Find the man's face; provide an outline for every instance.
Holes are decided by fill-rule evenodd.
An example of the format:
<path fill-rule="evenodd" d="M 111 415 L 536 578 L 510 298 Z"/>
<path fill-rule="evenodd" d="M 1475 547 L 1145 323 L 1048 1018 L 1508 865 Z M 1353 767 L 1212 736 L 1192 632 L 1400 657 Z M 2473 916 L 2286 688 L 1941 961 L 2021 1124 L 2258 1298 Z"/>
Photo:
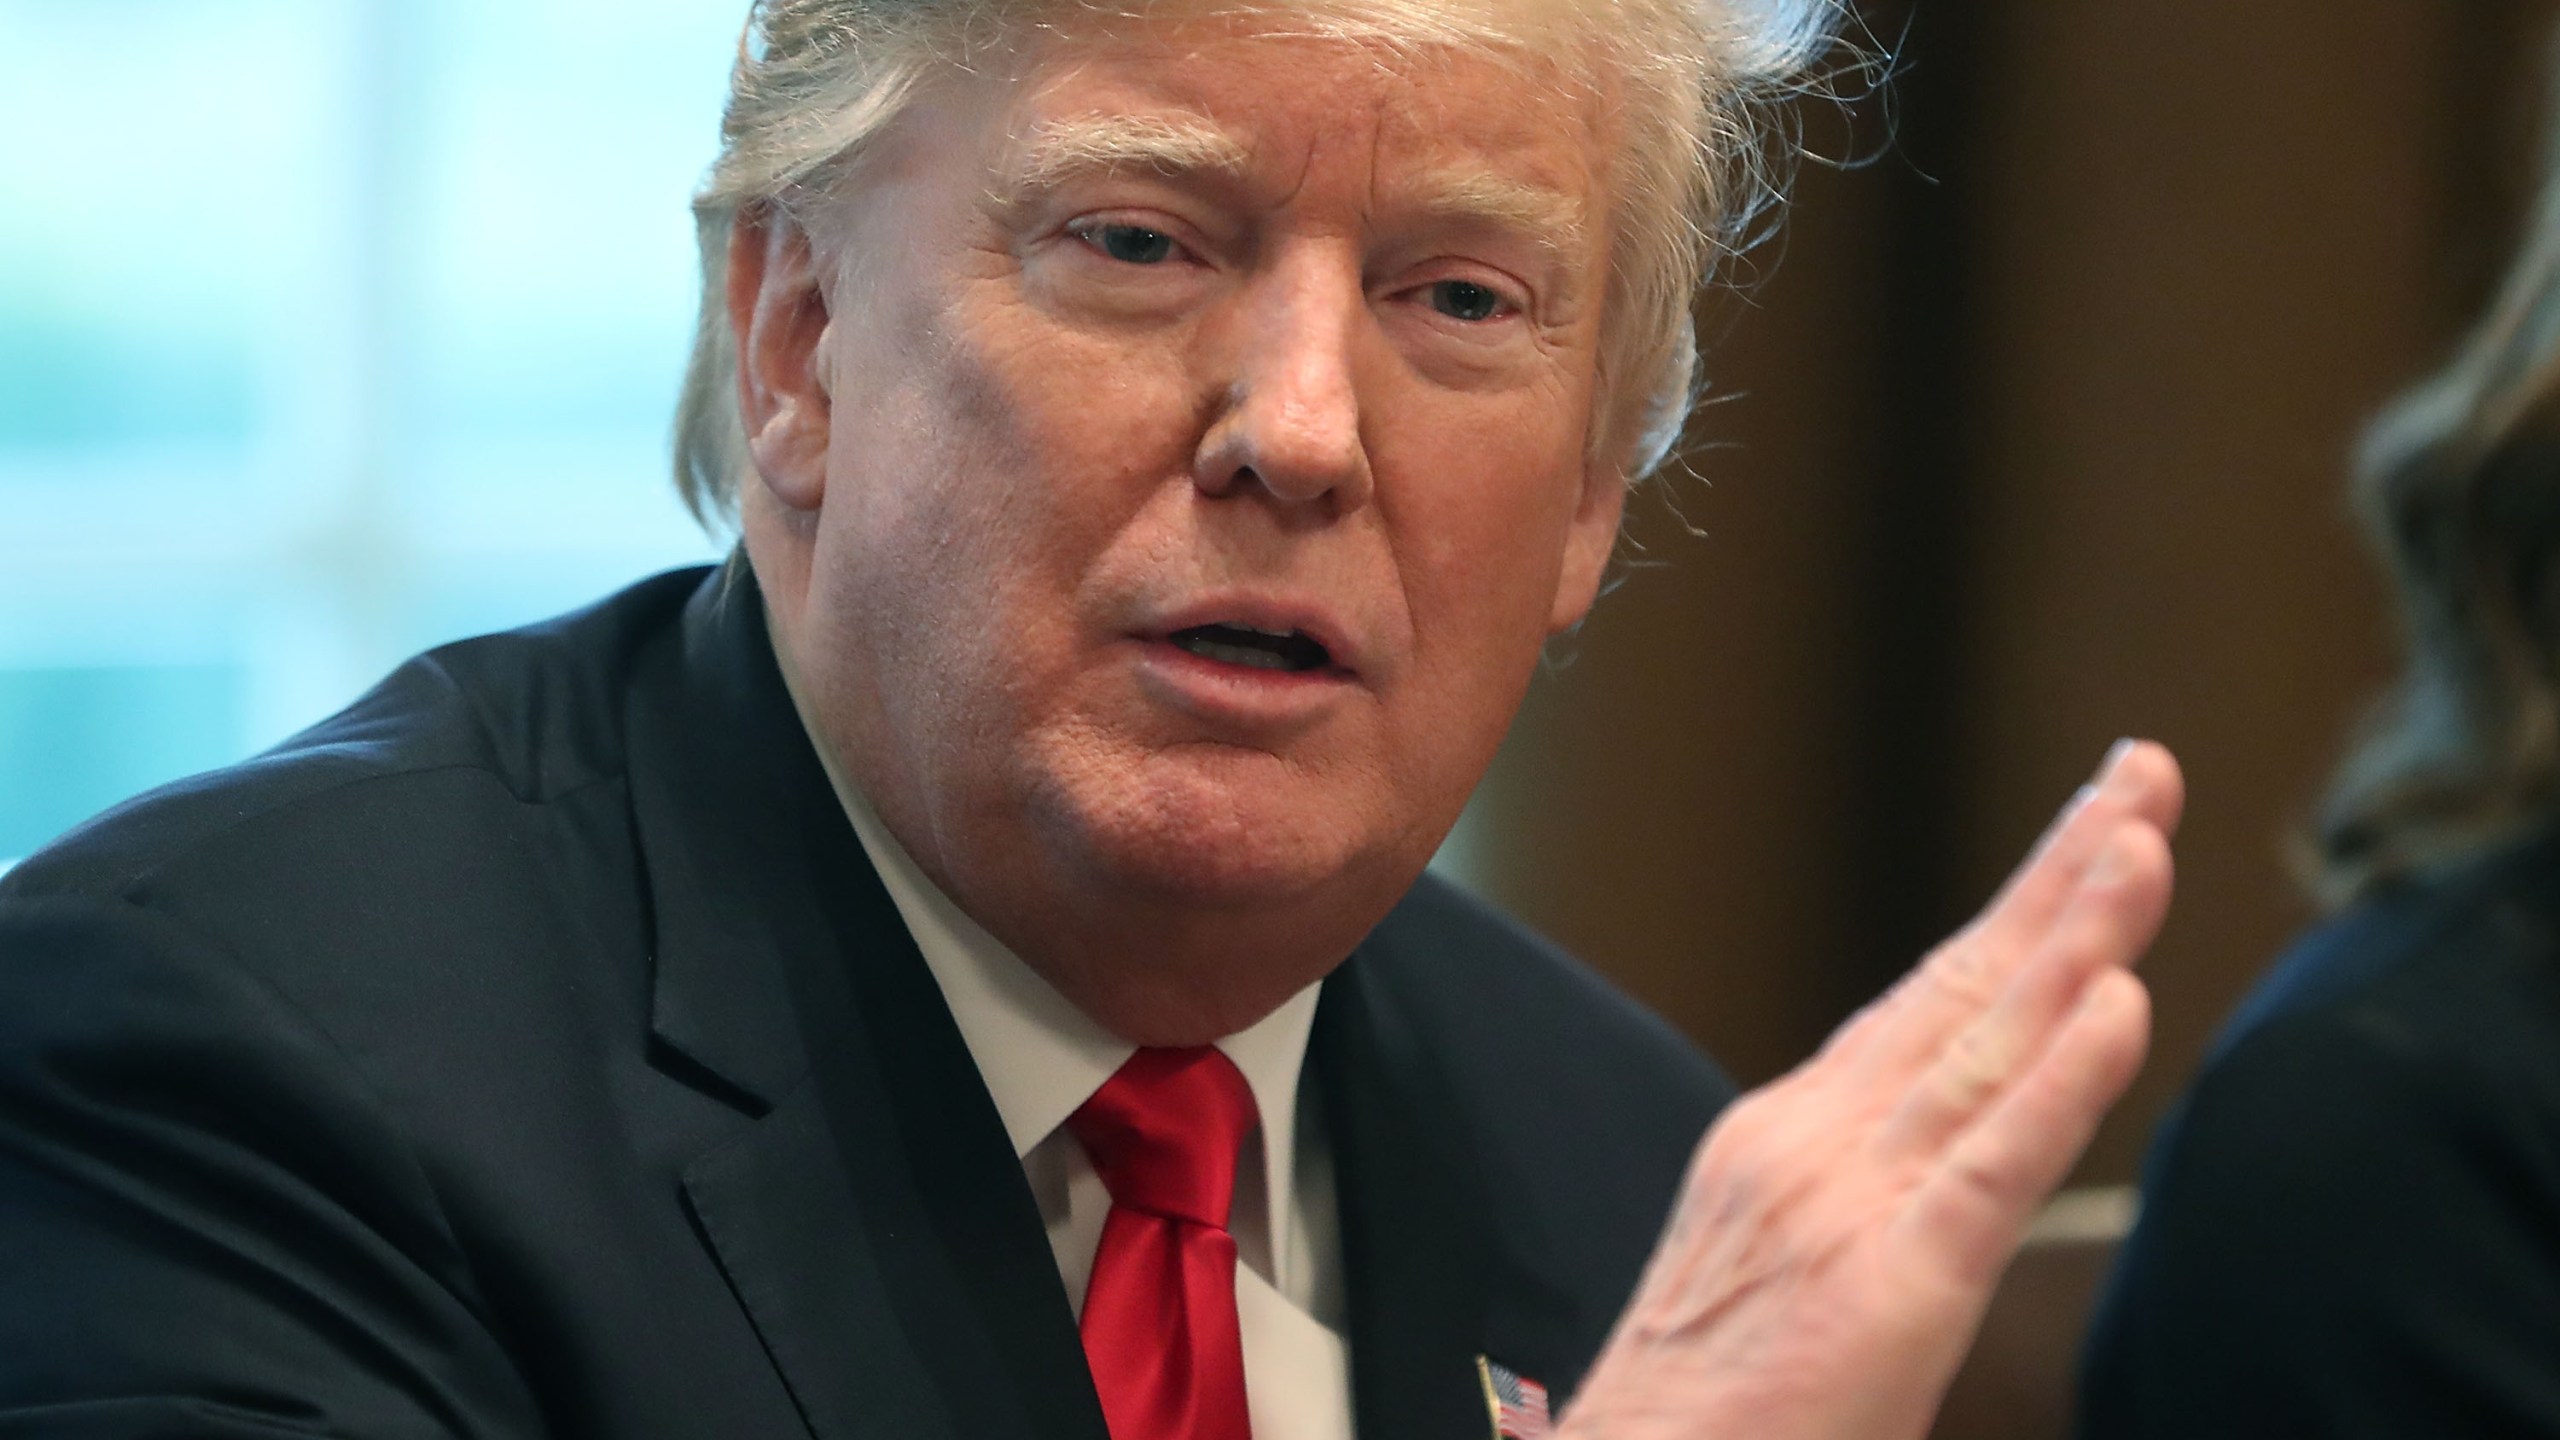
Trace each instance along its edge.
<path fill-rule="evenodd" d="M 1204 20 L 1056 47 L 1020 78 L 955 80 L 930 91 L 867 160 L 836 215 L 812 219 L 827 307 L 812 366 L 824 444 L 760 440 L 746 523 L 788 663 L 821 740 L 937 880 L 999 932 L 1024 887 L 1255 914 L 1328 898 L 1382 910 L 1419 872 L 1490 760 L 1548 637 L 1588 608 L 1620 513 L 1616 477 L 1586 467 L 1610 211 L 1597 104 L 1547 71 L 1434 51 L 1415 61 L 1347 42 L 1256 37 L 1239 23 Z"/>

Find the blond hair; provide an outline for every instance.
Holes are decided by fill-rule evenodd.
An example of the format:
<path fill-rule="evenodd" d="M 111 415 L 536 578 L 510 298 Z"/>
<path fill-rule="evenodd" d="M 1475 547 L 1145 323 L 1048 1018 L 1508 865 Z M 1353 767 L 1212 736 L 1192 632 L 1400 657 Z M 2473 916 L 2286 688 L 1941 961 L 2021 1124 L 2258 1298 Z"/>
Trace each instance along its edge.
<path fill-rule="evenodd" d="M 1624 123 L 1614 244 L 1592 436 L 1593 458 L 1637 480 L 1668 456 L 1693 402 L 1697 359 L 1690 305 L 1714 263 L 1742 249 L 1777 190 L 1771 148 L 1761 141 L 1766 103 L 1786 93 L 1831 40 L 1834 0 L 1556 0 L 1554 17 L 1525 17 L 1523 0 L 1206 0 L 1217 12 L 1269 17 L 1278 32 L 1383 42 L 1393 46 L 1459 45 L 1495 54 L 1530 55 L 1559 22 L 1606 68 Z M 749 462 L 736 401 L 736 357 L 725 301 L 730 235 L 742 214 L 824 188 L 849 173 L 867 143 L 894 120 L 935 66 L 967 66 L 1044 13 L 1072 9 L 1092 17 L 1145 18 L 1140 12 L 1101 10 L 1101 0 L 755 0 L 734 68 L 718 157 L 694 203 L 703 277 L 697 332 L 676 416 L 675 476 L 680 495 L 706 526 L 728 521 Z"/>

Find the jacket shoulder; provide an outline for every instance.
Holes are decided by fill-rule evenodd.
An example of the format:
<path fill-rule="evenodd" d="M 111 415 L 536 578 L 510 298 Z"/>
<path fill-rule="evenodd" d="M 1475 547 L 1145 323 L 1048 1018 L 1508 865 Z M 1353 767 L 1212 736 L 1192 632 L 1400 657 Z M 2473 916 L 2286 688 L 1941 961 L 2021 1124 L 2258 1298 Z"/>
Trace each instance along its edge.
<path fill-rule="evenodd" d="M 2560 1081 L 2560 1059 L 2547 1040 L 2560 1026 L 2560 836 L 2494 855 L 2458 872 L 2403 886 L 2358 904 L 2302 936 L 2275 962 L 2227 1024 L 2201 1074 L 2207 1082 L 2261 1069 L 2260 1054 L 2314 1049 L 2391 1058 L 2392 1062 L 2498 1089 L 2518 1078 L 2517 1065 L 2528 1058 Z"/>
<path fill-rule="evenodd" d="M 2550 919 L 2560 851 L 2542 844 L 2373 898 L 2302 937 L 2244 1003 L 2157 1140 L 2144 1172 L 2144 1209 L 2092 1331 L 2083 1378 L 2084 1437 L 2470 1432 L 2484 1415 L 2535 1416 L 2537 1434 L 2560 1425 L 2560 1387 L 2541 1358 L 2560 1316 L 2560 1092 L 2560 939 Z"/>
<path fill-rule="evenodd" d="M 1428 874 L 1363 944 L 1356 961 L 1385 1045 L 1399 1047 L 1436 1076 L 1446 1111 L 1434 1121 L 1452 1131 L 1488 1209 L 1494 1298 L 1482 1343 L 1493 1353 L 1565 1392 L 1574 1386 L 1614 1323 L 1656 1242 L 1696 1146 L 1735 1089 L 1729 1079 L 1679 1033 L 1558 947 L 1452 883 Z"/>
<path fill-rule="evenodd" d="M 1571 955 L 1498 908 L 1442 877 L 1427 873 L 1362 947 L 1363 959 L 1404 1011 L 1431 1031 L 1438 1051 L 1506 1091 L 1556 1097 L 1528 1114 L 1576 1101 L 1630 1105 L 1647 1112 L 1660 1111 L 1694 1133 L 1736 1093 L 1732 1081 L 1682 1034 Z"/>

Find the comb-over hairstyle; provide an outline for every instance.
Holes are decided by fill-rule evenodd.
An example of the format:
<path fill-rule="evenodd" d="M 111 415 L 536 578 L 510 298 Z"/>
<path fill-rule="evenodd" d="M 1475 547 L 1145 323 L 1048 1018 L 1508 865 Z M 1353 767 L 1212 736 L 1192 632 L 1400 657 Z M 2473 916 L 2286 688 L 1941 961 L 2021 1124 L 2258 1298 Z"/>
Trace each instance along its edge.
<path fill-rule="evenodd" d="M 893 121 L 937 67 L 973 67 L 1040 28 L 1129 23 L 1178 14 L 1242 15 L 1268 22 L 1270 34 L 1370 41 L 1404 51 L 1457 45 L 1498 58 L 1578 56 L 1592 73 L 1579 77 L 1611 94 L 1623 130 L 1615 170 L 1614 254 L 1605 310 L 1591 457 L 1634 482 L 1667 458 L 1694 401 L 1697 358 L 1690 306 L 1713 265 L 1746 245 L 1779 188 L 1765 121 L 1770 102 L 1791 93 L 1832 43 L 1837 0 L 1151 0 L 755 0 L 739 47 L 716 160 L 695 202 L 703 278 L 699 323 L 675 422 L 675 480 L 686 503 L 708 527 L 733 521 L 739 482 L 751 467 L 736 401 L 736 356 L 726 308 L 727 248 L 738 218 L 762 207 L 792 208 L 853 179 L 866 145 Z"/>

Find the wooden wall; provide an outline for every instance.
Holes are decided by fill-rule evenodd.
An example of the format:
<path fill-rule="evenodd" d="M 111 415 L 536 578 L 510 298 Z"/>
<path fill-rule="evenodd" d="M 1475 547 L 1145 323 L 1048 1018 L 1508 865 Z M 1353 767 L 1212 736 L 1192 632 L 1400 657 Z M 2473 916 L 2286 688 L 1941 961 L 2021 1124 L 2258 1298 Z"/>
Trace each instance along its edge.
<path fill-rule="evenodd" d="M 2312 0 L 1943 0 L 1871 7 L 1867 27 L 1895 41 L 1898 74 L 1883 98 L 1805 114 L 1809 143 L 1832 156 L 1885 152 L 1863 168 L 1803 167 L 1787 231 L 1748 293 L 1708 305 L 1709 373 L 1722 396 L 1697 422 L 1690 477 L 1636 508 L 1640 562 L 1538 685 L 1466 831 L 1475 881 L 1671 1015 L 1749 1082 L 1776 1074 L 1977 904 L 2117 734 L 2162 738 L 2186 761 L 2193 793 L 2176 914 L 2150 965 L 2159 1025 L 2152 1065 L 2084 1165 L 2084 1180 L 2122 1181 L 2224 1012 L 2309 911 L 2288 879 L 2283 848 L 2394 651 L 2385 597 L 2343 509 L 2344 464 L 2362 416 L 2441 355 L 2501 264 L 2530 179 L 2552 4 Z"/>

